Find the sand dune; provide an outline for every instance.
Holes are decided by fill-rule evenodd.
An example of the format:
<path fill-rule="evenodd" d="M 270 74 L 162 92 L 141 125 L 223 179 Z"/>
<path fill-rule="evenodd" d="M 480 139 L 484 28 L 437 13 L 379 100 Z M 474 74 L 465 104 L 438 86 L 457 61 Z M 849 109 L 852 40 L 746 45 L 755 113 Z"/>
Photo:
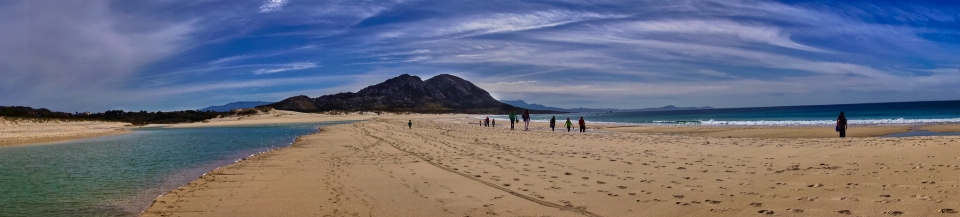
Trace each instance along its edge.
<path fill-rule="evenodd" d="M 960 137 L 862 138 L 725 138 L 693 136 L 605 133 L 599 130 L 586 133 L 549 132 L 537 124 L 532 131 L 509 130 L 502 124 L 495 128 L 485 128 L 466 120 L 415 120 L 414 129 L 407 129 L 406 119 L 377 118 L 370 121 L 324 128 L 321 133 L 301 137 L 293 146 L 269 152 L 214 171 L 158 199 L 143 216 L 758 216 L 925 216 L 949 214 L 959 209 L 960 156 L 954 154 L 960 145 Z"/>
<path fill-rule="evenodd" d="M 164 126 L 175 128 L 204 127 L 214 127 L 231 126 L 252 125 L 273 124 L 286 123 L 304 123 L 330 121 L 361 120 L 369 119 L 378 116 L 373 113 L 368 113 L 365 115 L 360 115 L 355 113 L 350 115 L 331 115 L 307 113 L 279 110 L 273 110 L 255 115 L 243 116 L 232 116 L 216 118 L 200 122 L 179 124 L 165 125 Z"/>
<path fill-rule="evenodd" d="M 51 120 L 29 119 L 6 119 L 0 116 L 0 146 L 4 146 L 32 144 L 68 140 L 118 134 L 128 132 L 124 127 L 128 123 L 116 122 L 82 121 L 65 121 Z"/>

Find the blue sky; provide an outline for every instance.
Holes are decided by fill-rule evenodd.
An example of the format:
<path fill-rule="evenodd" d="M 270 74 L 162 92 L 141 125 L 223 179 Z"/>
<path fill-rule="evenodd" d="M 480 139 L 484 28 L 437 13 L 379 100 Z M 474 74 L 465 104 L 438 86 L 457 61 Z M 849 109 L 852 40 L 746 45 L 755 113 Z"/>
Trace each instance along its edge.
<path fill-rule="evenodd" d="M 458 75 L 489 91 L 498 100 L 519 100 L 561 107 L 643 108 L 667 105 L 737 107 L 960 99 L 960 5 L 951 1 L 757 1 L 711 0 L 630 1 L 578 0 L 540 1 L 517 0 L 459 1 L 356 0 L 344 1 L 267 0 L 69 1 L 40 0 L 0 1 L 0 105 L 20 105 L 70 111 L 194 109 L 237 101 L 276 101 L 295 95 L 317 96 L 356 90 L 405 73 L 427 78 L 442 73 Z"/>

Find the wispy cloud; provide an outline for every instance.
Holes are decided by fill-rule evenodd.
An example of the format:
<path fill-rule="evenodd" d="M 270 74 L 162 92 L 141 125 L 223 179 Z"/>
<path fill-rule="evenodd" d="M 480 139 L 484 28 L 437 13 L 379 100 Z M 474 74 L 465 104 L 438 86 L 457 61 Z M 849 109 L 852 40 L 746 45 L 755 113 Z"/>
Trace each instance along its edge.
<path fill-rule="evenodd" d="M 210 62 L 208 64 L 214 65 L 219 64 L 236 61 L 240 60 L 249 59 L 255 57 L 257 57 L 253 55 L 235 55 L 237 56 L 233 56 L 221 58 Z"/>
<path fill-rule="evenodd" d="M 277 11 L 282 10 L 283 5 L 287 3 L 287 0 L 266 0 L 268 1 L 264 4 L 260 6 L 260 13 L 265 13 Z"/>
<path fill-rule="evenodd" d="M 277 68 L 264 68 L 253 71 L 253 74 L 260 75 L 266 74 L 270 74 L 282 72 L 295 70 L 299 70 L 315 68 L 320 66 L 316 64 L 311 62 L 300 62 L 296 63 L 289 63 Z"/>
<path fill-rule="evenodd" d="M 107 108 L 148 105 L 136 95 L 152 94 L 158 108 L 173 108 L 183 104 L 251 97 L 275 97 L 304 90 L 350 91 L 402 73 L 429 76 L 442 72 L 457 73 L 479 84 L 500 99 L 536 99 L 551 105 L 576 107 L 586 102 L 599 107 L 641 107 L 667 104 L 726 106 L 843 103 L 844 97 L 873 101 L 956 99 L 955 87 L 960 85 L 956 61 L 960 47 L 960 5 L 953 3 L 909 2 L 894 4 L 875 2 L 711 0 L 639 1 L 596 0 L 527 1 L 348 0 L 312 1 L 267 0 L 253 1 L 208 0 L 175 0 L 155 2 L 90 0 L 83 3 L 38 0 L 18 1 L 0 8 L 0 29 L 8 30 L 0 40 L 0 103 L 59 108 Z M 324 80 L 323 87 L 299 82 L 298 78 L 320 79 L 308 69 L 324 67 L 324 75 L 351 78 Z"/>

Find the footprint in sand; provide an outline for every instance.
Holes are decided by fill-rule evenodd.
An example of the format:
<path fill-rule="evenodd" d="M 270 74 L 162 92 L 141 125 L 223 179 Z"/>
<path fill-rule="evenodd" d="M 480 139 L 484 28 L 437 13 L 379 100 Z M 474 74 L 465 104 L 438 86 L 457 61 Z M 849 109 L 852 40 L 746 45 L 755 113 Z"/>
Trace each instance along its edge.
<path fill-rule="evenodd" d="M 889 215 L 898 216 L 904 214 L 904 212 L 900 211 L 886 211 L 883 213 Z"/>

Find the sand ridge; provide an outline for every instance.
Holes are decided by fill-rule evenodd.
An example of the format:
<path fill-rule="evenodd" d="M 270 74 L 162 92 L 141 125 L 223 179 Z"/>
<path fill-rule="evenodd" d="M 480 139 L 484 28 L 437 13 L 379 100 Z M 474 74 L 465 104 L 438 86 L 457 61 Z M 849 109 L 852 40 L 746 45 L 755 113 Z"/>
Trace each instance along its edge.
<path fill-rule="evenodd" d="M 757 215 L 794 216 L 879 216 L 886 215 L 919 216 L 950 214 L 959 208 L 960 156 L 954 154 L 960 145 L 960 137 L 864 138 L 725 138 L 638 134 L 553 132 L 535 124 L 532 131 L 508 130 L 506 125 L 490 128 L 442 120 L 414 120 L 414 129 L 407 129 L 406 118 L 376 118 L 365 122 L 327 127 L 320 133 L 301 137 L 293 146 L 269 152 L 214 171 L 158 199 L 143 216 L 529 216 L 734 216 Z"/>
<path fill-rule="evenodd" d="M 84 121 L 68 121 L 52 120 L 30 119 L 11 119 L 0 117 L 0 146 L 25 145 L 69 140 L 119 134 L 129 132 L 126 128 L 128 124 L 120 122 Z"/>

